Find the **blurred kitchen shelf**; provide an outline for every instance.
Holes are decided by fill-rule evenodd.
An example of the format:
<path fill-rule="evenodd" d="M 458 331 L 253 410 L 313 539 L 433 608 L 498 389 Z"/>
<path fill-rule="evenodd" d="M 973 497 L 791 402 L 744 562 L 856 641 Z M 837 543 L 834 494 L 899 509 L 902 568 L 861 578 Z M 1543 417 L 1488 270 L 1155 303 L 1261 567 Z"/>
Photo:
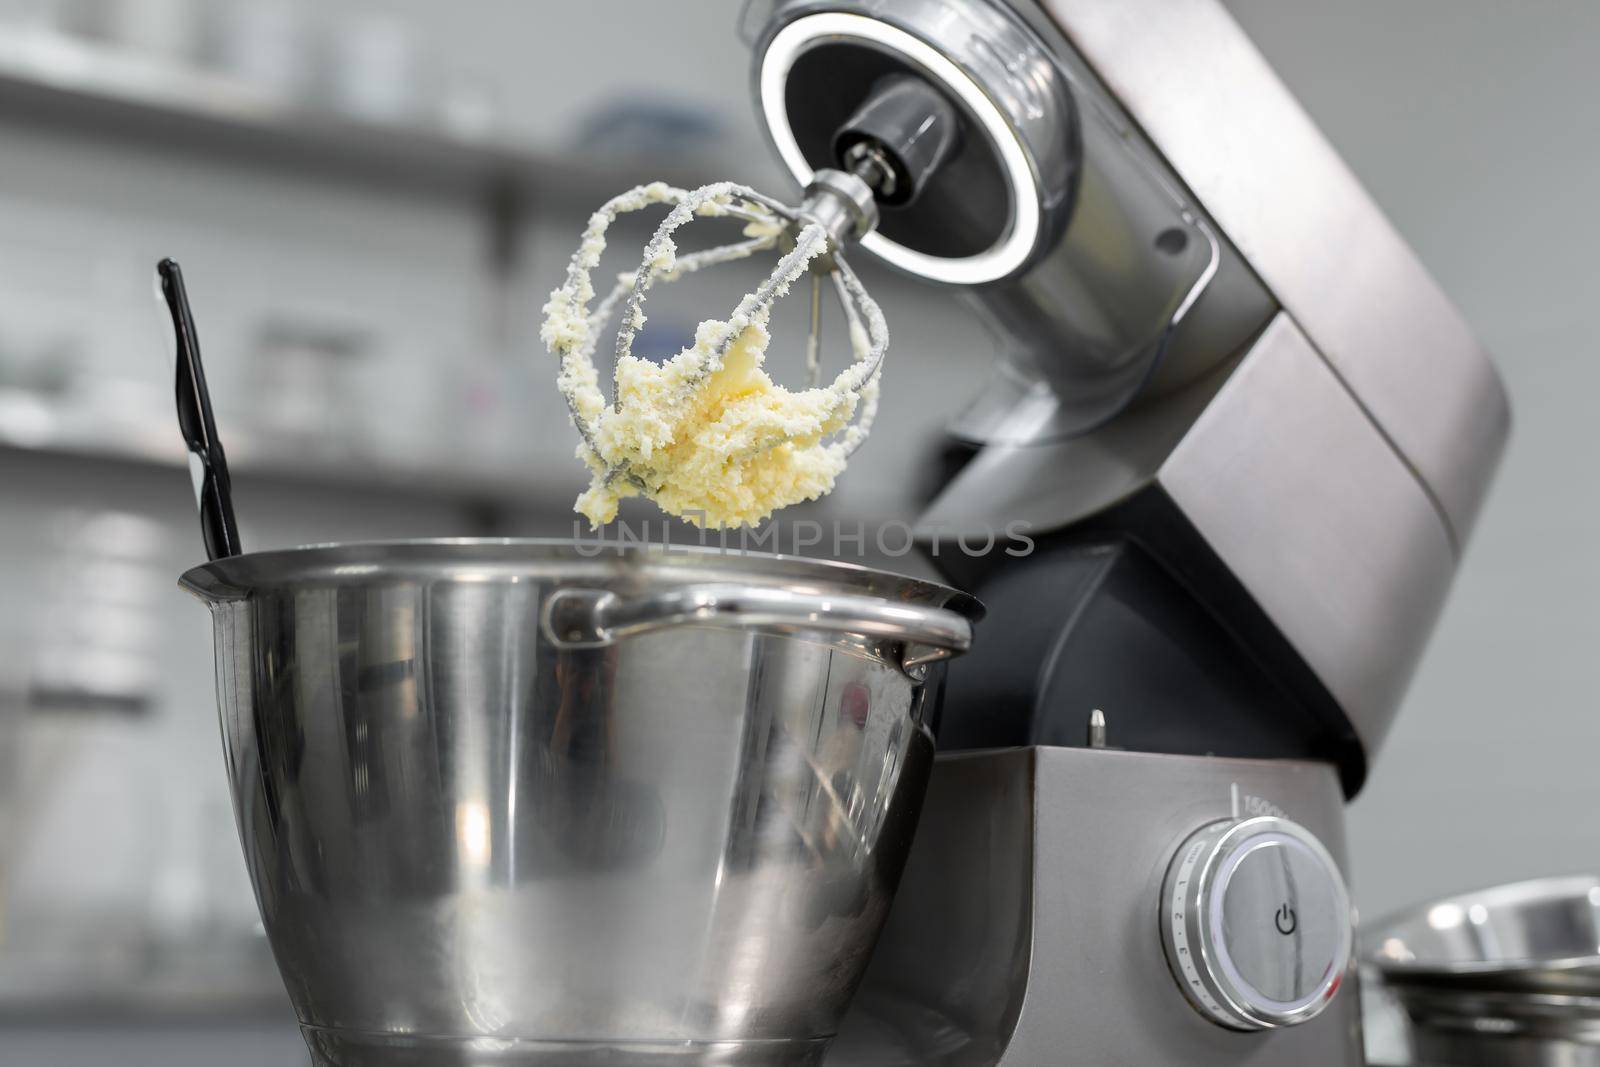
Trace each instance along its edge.
<path fill-rule="evenodd" d="M 0 1023 L 9 1020 L 37 1021 L 43 1018 L 140 1018 L 199 1019 L 292 1017 L 287 996 L 275 973 L 256 985 L 223 975 L 212 975 L 200 984 L 187 977 L 176 981 L 147 976 L 98 988 L 70 985 L 55 987 L 39 984 L 36 975 L 10 980 L 0 980 Z"/>
<path fill-rule="evenodd" d="M 154 1019 L 274 1018 L 291 1014 L 287 995 L 263 942 L 260 948 L 244 958 L 209 953 L 203 944 L 135 966 L 55 959 L 19 959 L 0 953 L 0 1025 L 10 1020 L 139 1018 Z"/>
<path fill-rule="evenodd" d="M 614 183 L 618 175 L 648 173 L 663 180 L 693 185 L 702 166 L 618 156 L 580 163 L 571 158 L 452 133 L 442 127 L 361 120 L 330 109 L 313 108 L 233 78 L 51 33 L 0 32 L 0 115 L 59 128 L 69 127 L 205 157 L 228 158 L 310 172 L 322 172 L 388 186 L 451 195 L 502 198 L 511 195 L 545 198 L 593 200 L 595 183 Z"/>
<path fill-rule="evenodd" d="M 224 439 L 231 473 L 238 478 L 260 477 L 280 482 L 372 493 L 402 493 L 483 506 L 529 506 L 544 503 L 554 481 L 531 454 L 527 463 L 514 467 L 487 460 L 474 465 L 413 462 L 309 446 L 297 448 L 271 444 L 268 439 L 238 427 Z M 33 453 L 122 462 L 187 471 L 188 460 L 178 434 L 176 420 L 152 419 L 147 423 L 123 422 L 91 424 L 91 420 L 58 418 L 42 403 L 22 417 L 16 393 L 0 389 L 0 449 L 22 454 Z"/>

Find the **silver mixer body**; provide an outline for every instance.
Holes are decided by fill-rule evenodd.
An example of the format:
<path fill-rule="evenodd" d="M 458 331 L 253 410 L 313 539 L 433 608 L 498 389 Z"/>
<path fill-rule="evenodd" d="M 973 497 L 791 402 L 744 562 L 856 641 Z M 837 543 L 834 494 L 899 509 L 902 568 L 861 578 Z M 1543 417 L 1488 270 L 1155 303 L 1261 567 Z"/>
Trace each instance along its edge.
<path fill-rule="evenodd" d="M 1510 431 L 1508 398 L 1492 364 L 1454 308 L 1217 0 L 751 0 L 743 15 L 760 118 L 797 181 L 856 159 L 839 151 L 864 135 L 940 165 L 882 169 L 917 178 L 916 195 L 887 203 L 864 248 L 905 273 L 955 288 L 994 332 L 996 374 L 950 429 L 969 452 L 920 519 L 926 541 L 1028 523 L 1040 549 L 1027 560 L 939 560 L 951 579 L 979 595 L 990 611 L 980 642 L 951 672 L 929 799 L 883 941 L 828 1064 L 1347 1066 L 1364 1063 L 1344 864 L 1342 802 L 1360 789 L 1391 725 L 1451 583 Z M 959 119 L 939 117 L 937 153 L 885 120 L 911 77 L 941 92 Z M 1118 753 L 1094 746 L 1103 725 L 1105 707 Z"/>

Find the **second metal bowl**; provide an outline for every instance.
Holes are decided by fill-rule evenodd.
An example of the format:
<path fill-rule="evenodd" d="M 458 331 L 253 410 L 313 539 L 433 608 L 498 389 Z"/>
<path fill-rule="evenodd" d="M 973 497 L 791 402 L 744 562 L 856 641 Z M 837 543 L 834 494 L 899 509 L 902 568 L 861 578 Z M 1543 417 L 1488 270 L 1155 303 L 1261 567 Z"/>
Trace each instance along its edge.
<path fill-rule="evenodd" d="M 1579 875 L 1514 883 L 1440 900 L 1375 924 L 1367 945 L 1368 961 L 1377 968 L 1410 1019 L 1415 1050 L 1420 1062 L 1482 1067 L 1600 1067 L 1600 875 Z"/>

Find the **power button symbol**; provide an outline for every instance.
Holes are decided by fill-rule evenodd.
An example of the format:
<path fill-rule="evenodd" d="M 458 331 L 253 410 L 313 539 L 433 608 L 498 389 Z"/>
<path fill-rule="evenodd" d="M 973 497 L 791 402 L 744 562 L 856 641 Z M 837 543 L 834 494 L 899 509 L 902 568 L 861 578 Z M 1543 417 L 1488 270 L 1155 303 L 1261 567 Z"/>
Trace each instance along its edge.
<path fill-rule="evenodd" d="M 1294 933 L 1297 928 L 1297 916 L 1295 911 L 1288 903 L 1284 903 L 1276 912 L 1274 918 L 1274 924 L 1279 933 L 1286 936 Z"/>

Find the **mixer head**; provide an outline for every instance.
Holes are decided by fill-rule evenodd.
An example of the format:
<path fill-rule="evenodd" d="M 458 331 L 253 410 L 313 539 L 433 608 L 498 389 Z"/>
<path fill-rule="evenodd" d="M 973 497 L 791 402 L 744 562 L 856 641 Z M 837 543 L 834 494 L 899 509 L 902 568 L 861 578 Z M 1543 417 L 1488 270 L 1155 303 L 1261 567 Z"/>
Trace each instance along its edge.
<path fill-rule="evenodd" d="M 891 266 L 918 279 L 956 287 L 993 334 L 1004 366 L 951 428 L 956 439 L 979 444 L 1060 440 L 1094 431 L 1130 409 L 1186 387 L 1213 369 L 1259 325 L 1268 305 L 1238 259 L 1155 159 L 1130 135 L 1125 117 L 1028 18 L 1028 7 L 994 0 L 749 0 L 742 27 L 754 53 L 753 82 L 760 121 L 785 168 L 804 186 L 818 170 L 852 166 L 879 147 L 912 181 L 877 190 L 882 220 L 861 246 Z"/>

